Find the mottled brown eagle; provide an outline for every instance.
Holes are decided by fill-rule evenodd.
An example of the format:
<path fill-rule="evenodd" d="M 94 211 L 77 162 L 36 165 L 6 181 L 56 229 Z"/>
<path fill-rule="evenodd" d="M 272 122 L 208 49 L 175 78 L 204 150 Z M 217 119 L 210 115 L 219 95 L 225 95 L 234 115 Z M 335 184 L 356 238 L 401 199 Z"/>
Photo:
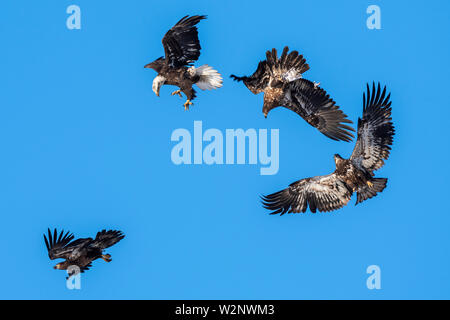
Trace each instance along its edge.
<path fill-rule="evenodd" d="M 256 71 L 249 77 L 240 77 L 233 75 L 229 76 L 237 81 L 243 81 L 247 88 L 254 94 L 264 93 L 263 113 L 266 118 L 268 114 L 272 109 L 281 106 L 286 107 L 299 115 L 311 125 L 328 137 L 334 140 L 341 140 L 349 142 L 352 141 L 354 129 L 346 124 L 352 123 L 325 91 L 318 84 L 302 78 L 303 73 L 309 70 L 309 66 L 306 62 L 305 58 L 296 51 L 289 52 L 289 48 L 286 45 L 279 59 L 275 48 L 266 52 L 266 60 L 260 61 Z"/>
<path fill-rule="evenodd" d="M 343 159 L 338 153 L 334 157 L 336 168 L 333 174 L 304 179 L 293 183 L 285 190 L 263 197 L 263 204 L 266 209 L 273 210 L 272 214 L 280 214 L 305 212 L 309 206 L 311 212 L 327 212 L 339 209 L 346 205 L 350 200 L 353 193 L 357 193 L 357 204 L 373 197 L 386 188 L 387 178 L 374 178 L 374 171 L 380 169 L 384 164 L 384 160 L 388 159 L 393 141 L 393 137 L 395 132 L 391 116 L 391 107 L 390 94 L 386 95 L 386 86 L 382 91 L 379 83 L 376 89 L 374 82 L 371 92 L 367 84 L 367 99 L 364 93 L 363 98 L 363 117 L 358 119 L 358 132 L 357 141 L 350 159 Z"/>
<path fill-rule="evenodd" d="M 192 101 L 196 96 L 196 91 L 192 88 L 195 83 L 200 89 L 205 90 L 216 89 L 222 86 L 222 77 L 218 72 L 208 65 L 203 65 L 197 68 L 192 65 L 194 61 L 198 60 L 201 48 L 196 25 L 207 16 L 185 16 L 172 27 L 165 35 L 162 40 L 165 53 L 165 57 L 161 57 L 145 66 L 145 68 L 150 68 L 156 71 L 158 74 L 153 81 L 152 89 L 158 97 L 161 86 L 165 84 L 177 86 L 179 90 L 174 91 L 172 95 L 178 94 L 182 98 L 181 91 L 185 94 L 187 99 L 184 105 L 185 110 L 189 109 L 189 106 L 193 104 Z"/>
<path fill-rule="evenodd" d="M 72 241 L 74 239 L 74 235 L 69 232 L 64 233 L 64 230 L 58 233 L 56 228 L 53 233 L 48 228 L 48 238 L 44 233 L 44 240 L 48 251 L 48 255 L 51 260 L 58 259 L 64 259 L 66 260 L 55 265 L 53 269 L 64 270 L 68 270 L 72 266 L 77 266 L 82 273 L 92 267 L 91 263 L 95 260 L 100 258 L 107 262 L 112 262 L 111 255 L 107 254 L 103 254 L 103 250 L 114 245 L 125 237 L 121 231 L 111 230 L 108 231 L 104 230 L 98 232 L 95 239 L 89 238 L 82 238 Z M 68 274 L 68 278 L 76 273 L 72 271 Z"/>

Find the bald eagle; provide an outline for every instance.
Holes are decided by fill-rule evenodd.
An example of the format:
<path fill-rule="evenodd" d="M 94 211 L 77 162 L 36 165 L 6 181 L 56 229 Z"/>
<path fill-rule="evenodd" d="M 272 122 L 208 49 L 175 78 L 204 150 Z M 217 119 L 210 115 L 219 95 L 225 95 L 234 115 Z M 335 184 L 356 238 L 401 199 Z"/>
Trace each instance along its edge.
<path fill-rule="evenodd" d="M 311 125 L 328 137 L 334 140 L 340 140 L 349 142 L 353 139 L 352 128 L 346 124 L 353 124 L 329 96 L 326 91 L 319 87 L 318 84 L 302 78 L 303 73 L 309 70 L 309 66 L 306 62 L 305 58 L 296 51 L 289 52 L 289 48 L 286 45 L 279 59 L 275 48 L 266 52 L 266 60 L 259 62 L 257 69 L 250 77 L 240 77 L 233 75 L 229 76 L 236 81 L 242 81 L 251 92 L 255 94 L 264 93 L 263 113 L 266 118 L 268 114 L 272 109 L 281 106 L 286 107 L 299 115 Z"/>
<path fill-rule="evenodd" d="M 72 241 L 74 239 L 74 235 L 69 232 L 64 233 L 64 230 L 58 234 L 57 229 L 54 229 L 53 235 L 49 228 L 48 230 L 48 238 L 44 233 L 44 240 L 48 251 L 48 255 L 51 260 L 58 259 L 64 259 L 66 260 L 55 265 L 53 269 L 63 270 L 67 270 L 72 266 L 77 266 L 82 273 L 92 267 L 91 263 L 95 260 L 100 258 L 107 262 L 112 262 L 111 255 L 107 254 L 103 254 L 103 250 L 114 245 L 125 237 L 121 231 L 111 230 L 108 231 L 104 230 L 98 232 L 95 239 L 89 238 L 82 238 Z M 75 271 L 69 269 L 69 274 L 67 278 L 75 274 Z"/>
<path fill-rule="evenodd" d="M 165 53 L 165 57 L 161 57 L 146 65 L 145 68 L 150 68 L 156 71 L 158 74 L 153 81 L 152 89 L 158 97 L 161 86 L 165 84 L 176 86 L 180 88 L 171 94 L 182 97 L 181 92 L 185 94 L 187 99 L 183 106 L 187 111 L 196 95 L 196 91 L 192 88 L 195 83 L 200 89 L 205 90 L 216 89 L 222 86 L 222 77 L 218 72 L 208 65 L 203 65 L 197 68 L 192 65 L 194 61 L 198 60 L 201 48 L 198 37 L 197 25 L 201 20 L 206 19 L 206 16 L 185 16 L 172 27 L 165 35 L 162 40 Z"/>
<path fill-rule="evenodd" d="M 386 86 L 381 92 L 380 83 L 376 88 L 374 82 L 371 92 L 367 84 L 367 98 L 363 93 L 363 117 L 358 119 L 358 134 L 357 141 L 350 159 L 344 159 L 339 154 L 334 155 L 336 168 L 333 174 L 308 178 L 292 183 L 288 188 L 279 192 L 263 197 L 263 205 L 266 209 L 273 210 L 272 214 L 278 214 L 306 212 L 309 205 L 311 212 L 327 212 L 339 209 L 346 205 L 350 200 L 353 193 L 357 193 L 357 204 L 373 197 L 386 188 L 387 178 L 374 178 L 374 172 L 384 166 L 384 160 L 388 159 L 393 141 L 393 137 L 395 132 L 391 116 L 391 107 L 390 94 L 386 95 Z"/>

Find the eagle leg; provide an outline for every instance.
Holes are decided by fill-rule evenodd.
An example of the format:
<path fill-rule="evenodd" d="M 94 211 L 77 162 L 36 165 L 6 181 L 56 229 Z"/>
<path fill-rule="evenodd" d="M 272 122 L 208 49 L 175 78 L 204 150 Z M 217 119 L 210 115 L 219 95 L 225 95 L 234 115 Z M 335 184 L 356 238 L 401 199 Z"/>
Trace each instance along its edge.
<path fill-rule="evenodd" d="M 184 104 L 185 111 L 188 110 L 189 110 L 189 106 L 194 104 L 192 103 L 188 98 Z"/>
<path fill-rule="evenodd" d="M 373 187 L 373 183 L 369 181 L 367 181 L 367 185 L 371 188 Z"/>
<path fill-rule="evenodd" d="M 179 95 L 181 99 L 182 97 L 181 90 L 177 90 L 171 93 L 172 96 L 177 94 L 178 95 Z"/>
<path fill-rule="evenodd" d="M 110 262 L 112 261 L 111 256 L 112 255 L 106 254 L 104 255 L 102 255 L 101 258 L 106 262 Z"/>

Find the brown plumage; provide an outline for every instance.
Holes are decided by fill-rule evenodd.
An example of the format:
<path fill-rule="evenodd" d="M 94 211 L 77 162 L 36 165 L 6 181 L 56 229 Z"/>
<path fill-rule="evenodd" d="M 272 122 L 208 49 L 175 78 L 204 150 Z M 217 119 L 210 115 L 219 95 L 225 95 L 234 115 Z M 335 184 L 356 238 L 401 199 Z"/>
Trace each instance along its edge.
<path fill-rule="evenodd" d="M 289 48 L 285 47 L 280 58 L 278 58 L 276 48 L 266 52 L 266 60 L 259 62 L 258 67 L 252 76 L 239 77 L 234 75 L 230 77 L 237 81 L 243 81 L 246 86 L 252 93 L 257 94 L 263 92 L 264 94 L 263 114 L 266 117 L 271 110 L 280 106 L 285 107 L 293 111 L 299 115 L 312 126 L 316 128 L 326 136 L 334 140 L 351 141 L 353 137 L 353 128 L 348 125 L 352 123 L 325 91 L 316 84 L 308 80 L 301 78 L 303 73 L 309 70 L 309 66 L 306 62 L 305 58 L 296 51 L 289 52 Z"/>
<path fill-rule="evenodd" d="M 89 238 L 82 238 L 72 241 L 74 239 L 74 235 L 69 232 L 60 231 L 59 236 L 56 229 L 52 233 L 49 228 L 47 236 L 44 233 L 44 239 L 50 260 L 59 259 L 66 259 L 63 262 L 56 264 L 54 268 L 60 270 L 67 270 L 72 266 L 78 267 L 81 273 L 89 269 L 92 265 L 91 263 L 95 260 L 100 258 L 107 262 L 111 262 L 111 256 L 108 254 L 103 254 L 103 250 L 117 243 L 125 237 L 121 231 L 111 230 L 108 231 L 104 230 L 98 232 L 95 239 Z M 67 277 L 73 276 L 75 271 L 72 271 Z"/>
<path fill-rule="evenodd" d="M 306 212 L 308 205 L 312 213 L 333 211 L 343 207 L 349 202 L 353 193 L 357 193 L 357 204 L 373 197 L 386 188 L 387 178 L 374 178 L 374 171 L 380 168 L 389 156 L 395 131 L 392 123 L 390 94 L 386 95 L 386 86 L 382 91 L 379 83 L 376 88 L 374 83 L 371 92 L 367 84 L 367 99 L 364 93 L 363 98 L 363 116 L 358 121 L 358 138 L 351 157 L 346 160 L 336 153 L 334 157 L 336 169 L 332 174 L 303 179 L 293 183 L 288 188 L 273 194 L 263 197 L 263 204 L 266 209 L 273 210 L 272 214 L 278 214 Z"/>

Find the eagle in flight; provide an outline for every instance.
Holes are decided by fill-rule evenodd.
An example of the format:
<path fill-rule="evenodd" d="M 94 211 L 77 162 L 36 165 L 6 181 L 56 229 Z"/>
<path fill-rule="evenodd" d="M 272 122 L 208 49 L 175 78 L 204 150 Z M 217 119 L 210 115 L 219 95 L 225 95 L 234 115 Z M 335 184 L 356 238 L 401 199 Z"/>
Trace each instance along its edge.
<path fill-rule="evenodd" d="M 334 155 L 336 168 L 333 174 L 308 178 L 292 183 L 288 188 L 276 193 L 262 197 L 264 208 L 274 211 L 271 214 L 278 214 L 306 212 L 309 205 L 311 212 L 327 212 L 339 209 L 346 205 L 350 200 L 353 193 L 357 193 L 357 204 L 373 197 L 386 188 L 387 178 L 374 178 L 374 171 L 380 169 L 389 156 L 395 130 L 392 122 L 390 94 L 386 95 L 386 86 L 382 91 L 379 83 L 376 88 L 374 83 L 371 90 L 367 84 L 367 98 L 363 93 L 363 115 L 358 120 L 358 126 L 357 141 L 350 159 L 344 159 L 338 154 Z"/>
<path fill-rule="evenodd" d="M 302 78 L 303 73 L 309 70 L 309 66 L 306 62 L 305 58 L 296 51 L 289 52 L 289 48 L 286 45 L 279 59 L 275 48 L 266 52 L 266 60 L 259 62 L 257 69 L 250 77 L 245 76 L 241 77 L 231 75 L 230 77 L 237 81 L 242 81 L 251 92 L 255 94 L 264 93 L 263 113 L 266 118 L 268 114 L 272 109 L 281 106 L 286 107 L 299 115 L 311 125 L 328 137 L 334 140 L 340 140 L 350 142 L 354 135 L 350 132 L 355 130 L 348 125 L 352 123 L 325 91 L 318 84 Z"/>
<path fill-rule="evenodd" d="M 195 83 L 200 89 L 205 90 L 216 89 L 222 86 L 222 77 L 218 72 L 208 65 L 203 65 L 197 68 L 193 66 L 193 62 L 199 59 L 201 47 L 198 37 L 197 25 L 201 20 L 206 19 L 206 16 L 185 16 L 172 27 L 165 35 L 162 40 L 165 53 L 165 57 L 161 57 L 146 65 L 145 68 L 150 68 L 156 71 L 158 74 L 153 81 L 152 89 L 158 97 L 161 86 L 165 84 L 176 86 L 180 88 L 171 94 L 173 95 L 177 94 L 182 97 L 181 91 L 185 94 L 187 99 L 183 106 L 187 111 L 193 100 L 196 96 L 196 91 L 192 88 Z"/>
<path fill-rule="evenodd" d="M 68 278 L 76 274 L 76 270 L 71 270 L 70 267 L 75 266 L 79 268 L 80 274 L 92 267 L 91 263 L 95 260 L 100 258 L 107 262 L 112 262 L 111 255 L 107 254 L 103 254 L 103 250 L 114 245 L 125 237 L 121 231 L 111 230 L 107 231 L 105 230 L 98 232 L 95 239 L 89 238 L 82 238 L 72 241 L 74 239 L 74 235 L 69 232 L 64 233 L 64 230 L 58 233 L 56 228 L 53 233 L 48 228 L 48 238 L 44 233 L 44 240 L 48 251 L 48 255 L 51 260 L 62 258 L 66 260 L 55 265 L 53 269 L 64 270 L 69 270 Z"/>

